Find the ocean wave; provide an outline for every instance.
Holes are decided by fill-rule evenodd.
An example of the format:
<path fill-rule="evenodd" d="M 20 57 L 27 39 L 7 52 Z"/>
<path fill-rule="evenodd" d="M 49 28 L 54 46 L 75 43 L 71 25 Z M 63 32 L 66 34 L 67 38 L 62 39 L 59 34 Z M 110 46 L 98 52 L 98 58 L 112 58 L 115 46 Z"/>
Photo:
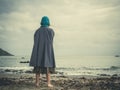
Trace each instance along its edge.
<path fill-rule="evenodd" d="M 111 67 L 106 68 L 108 67 L 104 68 L 98 67 L 80 67 L 76 68 L 72 67 L 57 67 L 56 70 L 57 72 L 61 73 L 76 74 L 76 73 L 79 74 L 88 74 L 101 72 L 102 74 L 102 72 L 107 73 L 109 69 L 110 72 L 114 72 L 115 71 L 116 73 L 116 70 L 119 74 L 120 72 L 120 67 L 118 66 L 109 66 Z M 26 73 L 31 72 L 33 68 L 31 67 L 0 67 L 0 73 L 7 73 L 5 72 L 10 73 Z"/>
<path fill-rule="evenodd" d="M 111 66 L 110 69 L 113 70 L 120 69 L 120 67 L 116 66 Z"/>
<path fill-rule="evenodd" d="M 106 68 L 108 67 L 104 68 L 98 67 L 100 68 L 96 67 L 83 67 L 83 69 L 88 70 L 116 70 L 120 69 L 120 67 L 116 66 L 109 66 L 111 67 Z"/>
<path fill-rule="evenodd" d="M 55 69 L 59 70 L 116 70 L 120 69 L 120 67 L 116 66 L 111 66 L 109 67 L 104 68 L 102 67 L 82 67 L 78 68 L 66 67 L 59 67 Z"/>

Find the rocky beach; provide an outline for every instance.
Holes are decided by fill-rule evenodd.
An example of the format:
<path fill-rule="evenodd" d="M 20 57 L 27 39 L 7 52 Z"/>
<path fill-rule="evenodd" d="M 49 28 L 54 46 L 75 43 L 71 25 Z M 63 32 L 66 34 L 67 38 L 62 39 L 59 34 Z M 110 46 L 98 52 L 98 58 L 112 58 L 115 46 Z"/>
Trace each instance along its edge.
<path fill-rule="evenodd" d="M 120 90 L 120 77 L 116 75 L 112 76 L 79 76 L 81 75 L 77 76 L 72 76 L 56 75 L 51 75 L 51 81 L 54 86 L 53 88 L 48 88 L 47 85 L 45 75 L 41 75 L 40 82 L 40 83 L 39 87 L 35 87 L 35 78 L 34 74 L 6 74 L 2 73 L 4 74 L 0 74 L 0 90 Z"/>
<path fill-rule="evenodd" d="M 33 74 L 32 69 L 33 71 L 33 67 L 29 67 L 29 57 L 19 56 L 1 56 L 0 59 L 0 90 L 120 90 L 120 69 L 119 64 L 120 66 L 119 58 L 117 58 L 112 56 L 106 57 L 108 56 L 102 57 L 104 56 L 83 57 L 70 58 L 60 57 L 55 60 L 57 60 L 57 64 L 56 73 L 51 75 L 51 82 L 54 86 L 54 88 L 49 88 L 48 89 L 45 75 L 41 75 L 39 87 L 35 87 L 35 74 Z M 106 62 L 101 64 L 100 65 L 101 62 Z M 68 61 L 69 59 L 69 63 Z"/>

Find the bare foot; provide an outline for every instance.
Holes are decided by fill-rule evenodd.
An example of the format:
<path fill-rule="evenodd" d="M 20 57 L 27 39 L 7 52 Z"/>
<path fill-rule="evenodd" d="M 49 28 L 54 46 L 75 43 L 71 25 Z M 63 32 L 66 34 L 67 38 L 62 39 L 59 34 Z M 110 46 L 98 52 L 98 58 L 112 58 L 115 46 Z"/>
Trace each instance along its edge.
<path fill-rule="evenodd" d="M 53 88 L 53 85 L 52 84 L 48 84 L 48 87 Z"/>
<path fill-rule="evenodd" d="M 39 83 L 36 83 L 35 86 L 38 87 L 39 87 Z"/>

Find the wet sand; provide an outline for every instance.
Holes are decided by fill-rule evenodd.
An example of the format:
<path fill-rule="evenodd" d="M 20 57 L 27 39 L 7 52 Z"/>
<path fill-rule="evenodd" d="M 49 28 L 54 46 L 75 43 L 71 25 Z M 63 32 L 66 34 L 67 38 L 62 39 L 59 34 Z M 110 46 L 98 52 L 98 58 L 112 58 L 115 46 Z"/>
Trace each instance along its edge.
<path fill-rule="evenodd" d="M 0 90 L 120 90 L 120 77 L 118 76 L 97 76 L 99 77 L 91 76 L 74 76 L 54 75 L 51 76 L 51 82 L 54 86 L 54 88 L 48 88 L 47 85 L 45 75 L 42 75 L 40 79 L 40 83 L 39 87 L 36 88 L 35 85 L 35 75 L 33 74 L 0 74 Z"/>

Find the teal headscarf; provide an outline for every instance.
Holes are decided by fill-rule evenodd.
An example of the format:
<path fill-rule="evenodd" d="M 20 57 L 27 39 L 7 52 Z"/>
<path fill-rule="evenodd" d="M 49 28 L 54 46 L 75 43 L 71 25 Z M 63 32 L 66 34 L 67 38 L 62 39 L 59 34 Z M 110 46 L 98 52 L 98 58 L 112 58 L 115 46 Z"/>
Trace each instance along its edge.
<path fill-rule="evenodd" d="M 41 26 L 46 26 L 44 27 L 49 26 L 50 26 L 50 22 L 48 17 L 47 16 L 43 16 L 41 20 L 41 24 L 40 22 Z"/>

